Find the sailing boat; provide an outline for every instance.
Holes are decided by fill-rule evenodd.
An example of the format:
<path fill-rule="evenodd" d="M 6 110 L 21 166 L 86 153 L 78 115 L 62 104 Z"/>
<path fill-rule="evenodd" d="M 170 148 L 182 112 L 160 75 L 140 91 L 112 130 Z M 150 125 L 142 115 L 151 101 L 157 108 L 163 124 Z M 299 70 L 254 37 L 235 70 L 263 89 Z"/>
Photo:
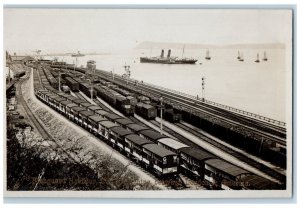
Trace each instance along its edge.
<path fill-rule="evenodd" d="M 209 55 L 209 50 L 206 51 L 206 55 L 205 59 L 210 60 L 211 58 Z"/>
<path fill-rule="evenodd" d="M 258 63 L 260 62 L 259 57 L 259 53 L 257 53 L 257 60 L 256 58 L 255 62 Z"/>
<path fill-rule="evenodd" d="M 264 52 L 264 55 L 263 60 L 265 61 L 269 60 L 268 59 L 266 55 L 266 52 Z"/>
<path fill-rule="evenodd" d="M 242 52 L 239 57 L 239 61 L 243 61 L 242 62 L 244 61 L 243 54 Z"/>
<path fill-rule="evenodd" d="M 241 58 L 240 51 L 238 51 L 238 54 L 237 59 L 239 60 Z"/>

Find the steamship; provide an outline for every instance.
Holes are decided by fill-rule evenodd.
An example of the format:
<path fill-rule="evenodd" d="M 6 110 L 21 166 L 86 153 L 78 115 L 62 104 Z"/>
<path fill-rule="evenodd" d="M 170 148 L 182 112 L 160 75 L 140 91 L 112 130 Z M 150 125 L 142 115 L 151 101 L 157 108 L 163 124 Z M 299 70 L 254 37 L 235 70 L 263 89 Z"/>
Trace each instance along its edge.
<path fill-rule="evenodd" d="M 171 50 L 168 50 L 168 52 L 167 57 L 164 57 L 164 50 L 162 50 L 161 55 L 157 57 L 140 57 L 140 63 L 152 63 L 169 64 L 194 64 L 198 61 L 196 59 L 190 58 L 185 58 L 171 57 Z"/>

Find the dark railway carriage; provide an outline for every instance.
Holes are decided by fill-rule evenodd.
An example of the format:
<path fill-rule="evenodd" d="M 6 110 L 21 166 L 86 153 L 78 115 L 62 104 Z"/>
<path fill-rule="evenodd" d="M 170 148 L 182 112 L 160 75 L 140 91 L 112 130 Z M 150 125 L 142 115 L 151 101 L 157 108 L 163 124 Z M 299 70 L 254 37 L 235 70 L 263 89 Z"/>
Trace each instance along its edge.
<path fill-rule="evenodd" d="M 164 112 L 164 119 L 173 123 L 178 122 L 180 122 L 181 118 L 181 114 L 177 113 L 175 113 L 173 109 L 165 109 Z"/>
<path fill-rule="evenodd" d="M 55 98 L 54 99 L 54 107 L 60 112 L 61 111 L 60 104 L 61 102 L 66 100 L 66 99 L 59 96 Z"/>
<path fill-rule="evenodd" d="M 82 107 L 76 106 L 76 107 L 72 107 L 71 109 L 71 113 L 74 117 L 74 121 L 79 124 L 82 125 L 82 119 L 80 119 L 79 114 L 79 112 L 84 111 L 87 109 Z"/>
<path fill-rule="evenodd" d="M 150 128 L 143 126 L 133 123 L 134 124 L 128 124 L 126 125 L 127 129 L 137 134 L 140 134 L 138 133 L 143 130 L 147 130 Z"/>
<path fill-rule="evenodd" d="M 194 178 L 202 180 L 205 178 L 204 173 L 205 166 L 204 161 L 208 159 L 217 158 L 214 155 L 199 147 L 199 148 L 188 147 L 185 147 L 178 149 L 180 153 L 180 168 L 185 174 L 189 175 Z"/>
<path fill-rule="evenodd" d="M 235 189 L 240 189 L 240 186 L 239 181 L 241 181 L 243 177 L 250 174 L 249 172 L 243 169 L 232 164 L 221 159 L 215 158 L 217 159 L 209 159 L 205 161 L 204 160 L 205 168 L 205 174 L 204 178 L 211 183 L 211 188 L 214 189 L 222 189 L 226 190 Z"/>
<path fill-rule="evenodd" d="M 95 89 L 92 91 L 91 92 L 91 88 L 90 84 L 82 82 L 79 83 L 79 88 L 86 96 L 90 98 L 92 93 L 93 95 L 93 99 L 97 97 L 97 91 Z"/>
<path fill-rule="evenodd" d="M 96 86 L 95 89 L 97 91 L 97 95 L 102 99 L 126 115 L 133 115 L 134 112 L 133 112 L 131 108 L 130 101 L 123 96 L 113 90 L 112 90 L 105 86 Z"/>
<path fill-rule="evenodd" d="M 89 127 L 88 126 L 88 117 L 94 115 L 94 113 L 90 111 L 84 110 L 86 111 L 80 111 L 79 114 L 79 120 L 83 121 L 82 122 L 81 125 L 85 128 Z"/>
<path fill-rule="evenodd" d="M 103 121 L 99 122 L 100 131 L 100 135 L 108 142 L 110 138 L 111 128 L 114 127 L 118 126 L 118 125 L 110 121 L 106 120 L 107 121 Z"/>
<path fill-rule="evenodd" d="M 117 118 L 119 119 L 115 119 L 114 122 L 121 126 L 122 126 L 122 127 L 127 129 L 127 126 L 126 125 L 135 123 L 131 120 L 127 118 Z"/>
<path fill-rule="evenodd" d="M 167 136 L 163 135 L 158 132 L 151 129 L 147 129 L 149 130 L 141 130 L 139 133 L 140 136 L 153 142 L 157 143 L 157 140 L 163 138 L 168 138 Z"/>
<path fill-rule="evenodd" d="M 58 96 L 54 94 L 51 93 L 51 95 L 48 95 L 48 102 L 49 106 L 54 108 L 55 106 L 54 102 L 55 98 L 59 97 Z"/>
<path fill-rule="evenodd" d="M 66 84 L 72 91 L 77 92 L 79 91 L 79 83 L 72 78 L 71 77 L 67 77 L 65 78 Z"/>
<path fill-rule="evenodd" d="M 157 115 L 157 111 L 155 107 L 151 105 L 139 102 L 139 103 L 136 104 L 135 108 L 135 112 L 139 115 L 148 120 L 155 119 Z"/>
<path fill-rule="evenodd" d="M 127 130 L 120 126 L 116 126 L 118 127 L 113 127 L 111 128 L 110 141 L 111 142 L 113 147 L 117 146 L 122 150 L 124 149 L 125 141 L 125 136 L 131 134 L 132 134 L 132 132 Z"/>
<path fill-rule="evenodd" d="M 96 115 L 93 115 L 88 117 L 88 130 L 89 128 L 90 132 L 92 132 L 97 135 L 100 134 L 101 134 L 101 128 L 99 122 L 103 121 L 107 121 L 108 120 L 104 118 Z"/>
<path fill-rule="evenodd" d="M 125 135 L 125 151 L 127 154 L 129 156 L 136 160 L 138 162 L 142 161 L 143 155 L 143 145 L 148 144 L 152 144 L 154 143 L 150 141 L 139 136 L 135 134 Z"/>
<path fill-rule="evenodd" d="M 60 102 L 60 112 L 66 115 L 67 113 L 66 107 L 68 104 L 72 104 L 73 103 L 67 100 L 64 101 Z"/>
<path fill-rule="evenodd" d="M 74 120 L 75 119 L 74 115 L 71 110 L 73 107 L 78 107 L 78 105 L 72 102 L 66 105 L 66 113 L 69 119 Z"/>
<path fill-rule="evenodd" d="M 146 167 L 153 168 L 154 172 L 161 176 L 171 174 L 177 173 L 177 157 L 176 153 L 173 152 L 155 144 L 146 144 L 144 145 L 143 146 L 143 161 Z"/>

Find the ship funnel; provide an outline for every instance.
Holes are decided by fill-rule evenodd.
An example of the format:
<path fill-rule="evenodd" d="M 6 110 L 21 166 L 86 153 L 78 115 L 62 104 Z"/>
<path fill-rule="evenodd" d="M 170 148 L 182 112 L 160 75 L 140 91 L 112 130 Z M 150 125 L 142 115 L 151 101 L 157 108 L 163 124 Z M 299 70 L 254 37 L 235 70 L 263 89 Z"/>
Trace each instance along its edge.
<path fill-rule="evenodd" d="M 171 54 L 171 50 L 169 48 L 167 57 L 170 58 Z"/>
<path fill-rule="evenodd" d="M 165 57 L 164 56 L 164 50 L 162 50 L 161 53 L 161 58 Z"/>

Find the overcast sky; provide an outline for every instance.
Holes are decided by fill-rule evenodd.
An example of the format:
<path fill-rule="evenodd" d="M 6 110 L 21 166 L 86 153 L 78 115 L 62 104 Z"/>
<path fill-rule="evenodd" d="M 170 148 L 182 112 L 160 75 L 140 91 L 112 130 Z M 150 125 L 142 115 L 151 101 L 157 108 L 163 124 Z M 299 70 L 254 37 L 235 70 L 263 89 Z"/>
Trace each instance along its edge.
<path fill-rule="evenodd" d="M 146 41 L 154 41 L 187 43 L 220 44 L 255 43 L 289 43 L 291 31 L 291 12 L 284 10 L 193 10 L 165 10 L 167 9 L 153 10 L 140 9 L 135 10 L 115 9 L 112 10 L 104 9 L 10 9 L 4 8 L 4 47 L 11 52 L 29 52 L 33 50 L 40 49 L 44 52 L 70 52 L 79 50 L 86 52 L 104 52 L 109 50 L 128 49 L 133 48 L 139 43 Z"/>

